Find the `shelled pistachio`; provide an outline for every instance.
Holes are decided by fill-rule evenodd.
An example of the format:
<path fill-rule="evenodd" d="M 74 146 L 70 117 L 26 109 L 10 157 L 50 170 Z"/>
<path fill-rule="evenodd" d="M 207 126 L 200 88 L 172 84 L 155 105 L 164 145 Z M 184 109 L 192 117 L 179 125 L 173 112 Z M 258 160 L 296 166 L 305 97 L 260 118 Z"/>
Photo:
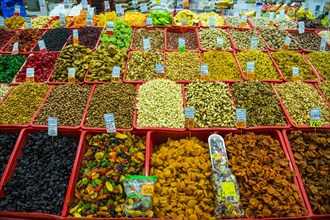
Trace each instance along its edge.
<path fill-rule="evenodd" d="M 227 85 L 225 83 L 219 82 L 195 81 L 185 86 L 185 96 L 187 103 L 187 107 L 191 107 L 195 108 L 195 127 L 234 127 L 235 123 L 235 115 L 234 110 L 233 103 L 230 97 Z"/>
<path fill-rule="evenodd" d="M 280 79 L 280 76 L 272 62 L 268 54 L 258 50 L 245 50 L 247 51 L 242 51 L 238 53 L 237 54 L 238 59 L 243 70 L 246 74 L 247 64 L 247 62 L 254 62 L 255 67 L 254 70 L 255 75 L 255 79 Z"/>
<path fill-rule="evenodd" d="M 242 31 L 238 30 L 230 30 L 230 33 L 233 39 L 234 43 L 238 49 L 250 49 L 251 47 L 251 38 L 254 37 L 258 37 L 258 42 L 257 49 L 259 50 L 266 49 L 266 46 L 259 34 L 253 29 L 249 29 L 251 30 L 246 30 Z"/>
<path fill-rule="evenodd" d="M 195 80 L 199 79 L 200 75 L 200 58 L 199 53 L 191 52 L 170 52 L 166 53 L 166 78 L 172 80 Z"/>
<path fill-rule="evenodd" d="M 198 33 L 200 40 L 201 45 L 203 49 L 216 49 L 218 48 L 217 43 L 217 38 L 222 38 L 223 40 L 223 45 L 221 49 L 227 50 L 231 50 L 232 49 L 230 41 L 229 36 L 226 30 L 220 29 L 215 29 L 201 28 L 203 29 L 199 29 Z"/>
<path fill-rule="evenodd" d="M 292 79 L 292 67 L 298 67 L 299 69 L 299 78 L 303 80 L 316 80 L 317 78 L 313 73 L 311 68 L 305 60 L 300 53 L 295 52 L 291 51 L 286 51 L 282 51 L 274 52 L 271 54 L 276 63 L 283 75 L 285 79 Z"/>
<path fill-rule="evenodd" d="M 94 51 L 91 57 L 90 63 L 90 67 L 88 75 L 86 76 L 86 80 L 89 81 L 99 81 L 110 82 L 111 80 L 113 66 L 117 66 L 121 67 L 121 74 L 120 78 L 122 78 L 123 72 L 124 72 L 127 58 L 127 54 L 126 51 L 122 50 L 118 50 L 115 45 L 106 45 L 102 46 L 100 45 L 96 51 Z"/>
<path fill-rule="evenodd" d="M 154 127 L 177 128 L 183 128 L 184 126 L 183 102 L 182 97 L 182 90 L 181 85 L 169 80 L 165 79 L 155 79 L 141 85 L 139 88 L 137 99 L 138 100 L 137 107 L 137 127 Z"/>
<path fill-rule="evenodd" d="M 313 52 L 306 55 L 306 56 L 315 68 L 320 75 L 326 80 L 330 80 L 330 74 L 329 70 L 330 62 L 330 53 L 328 52 Z"/>
<path fill-rule="evenodd" d="M 241 75 L 237 64 L 234 56 L 232 53 L 223 51 L 207 51 L 209 52 L 204 52 L 202 56 L 202 63 L 208 65 L 208 78 L 211 80 L 239 80 L 241 79 Z"/>
<path fill-rule="evenodd" d="M 269 83 L 264 82 L 252 81 L 246 82 L 238 82 L 233 84 L 230 89 L 234 97 L 236 108 L 241 109 L 246 109 L 247 113 L 247 126 L 282 126 L 286 125 L 285 118 L 283 113 L 280 107 L 280 104 L 276 96 Z"/>
<path fill-rule="evenodd" d="M 323 125 L 330 125 L 330 109 L 324 100 L 313 86 L 310 84 L 305 83 L 301 81 L 293 81 L 289 82 L 280 84 L 276 84 L 275 87 L 280 96 L 283 103 L 288 112 L 290 117 L 296 125 L 309 125 L 310 119 L 310 110 L 313 108 L 321 108 L 321 119 Z"/>
<path fill-rule="evenodd" d="M 325 81 L 327 82 L 322 82 L 318 83 L 318 85 L 320 89 L 330 103 L 330 81 Z"/>
<path fill-rule="evenodd" d="M 164 64 L 163 52 L 145 51 L 134 51 L 130 53 L 130 58 L 128 62 L 128 67 L 126 71 L 126 79 L 129 80 L 135 81 L 142 80 L 149 80 L 154 78 L 156 73 L 156 64 Z"/>

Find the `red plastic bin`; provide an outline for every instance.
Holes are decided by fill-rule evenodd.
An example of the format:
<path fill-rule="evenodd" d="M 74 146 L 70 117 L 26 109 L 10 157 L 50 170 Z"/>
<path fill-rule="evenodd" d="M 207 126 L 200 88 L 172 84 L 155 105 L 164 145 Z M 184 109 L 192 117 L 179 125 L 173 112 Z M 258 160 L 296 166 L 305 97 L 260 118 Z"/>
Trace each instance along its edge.
<path fill-rule="evenodd" d="M 317 69 L 309 59 L 308 60 L 307 54 L 311 53 L 316 52 L 316 53 L 320 51 L 314 51 L 312 52 L 305 52 L 302 54 L 305 59 L 307 62 L 312 68 L 313 73 L 316 75 L 317 75 L 321 82 L 325 82 L 327 79 L 322 76 L 318 71 Z M 330 52 L 325 52 L 328 53 Z"/>
<path fill-rule="evenodd" d="M 311 33 L 317 36 L 320 40 L 321 43 L 321 39 L 322 37 L 316 33 L 315 29 L 311 31 L 312 30 L 309 30 L 305 29 L 305 33 Z M 305 52 L 313 52 L 314 50 L 308 50 L 304 48 L 304 45 L 299 45 L 302 47 L 302 51 Z M 330 49 L 330 45 L 327 41 L 326 44 L 326 51 L 328 51 L 329 53 Z M 297 30 L 288 30 L 288 33 L 299 33 L 299 31 Z M 320 50 L 315 50 L 317 51 L 318 51 Z"/>
<path fill-rule="evenodd" d="M 223 50 L 226 51 L 233 51 L 234 49 L 234 44 L 232 40 L 229 35 L 228 29 L 226 28 L 218 28 L 216 29 L 221 29 L 225 31 L 227 33 L 227 37 L 230 43 L 231 49 Z M 213 50 L 214 50 L 216 49 L 209 49 L 203 48 L 201 42 L 200 38 L 199 33 L 198 31 L 202 29 L 203 28 L 199 28 L 197 31 L 197 33 L 199 45 L 199 50 L 201 50 L 203 52 Z M 215 50 L 217 51 L 219 51 L 219 50 Z"/>
<path fill-rule="evenodd" d="M 304 197 L 305 202 L 309 212 L 311 215 L 311 219 L 330 219 L 330 213 L 328 214 L 317 214 L 313 213 L 313 210 L 309 200 L 309 197 L 307 193 L 298 167 L 296 163 L 288 136 L 291 132 L 297 130 L 295 129 L 286 129 L 282 131 L 283 137 L 287 150 L 288 153 L 290 157 L 290 159 L 294 169 L 297 176 L 295 177 L 297 178 L 299 182 L 300 188 Z M 298 129 L 301 130 L 304 132 L 315 132 L 315 130 L 311 128 L 307 129 Z M 329 129 L 325 129 L 321 128 L 323 129 L 317 129 L 320 130 L 325 131 L 329 131 Z"/>
<path fill-rule="evenodd" d="M 222 19 L 224 20 L 224 25 L 220 26 L 215 26 L 215 28 L 229 28 L 229 26 L 226 20 L 223 15 L 219 14 L 217 15 L 223 18 Z M 199 19 L 200 21 L 200 27 L 203 28 L 209 28 L 209 26 L 203 26 L 202 23 L 201 19 Z"/>
<path fill-rule="evenodd" d="M 136 32 L 139 29 L 144 29 L 148 31 L 148 28 L 134 28 L 132 35 L 131 43 L 130 45 L 130 49 L 131 51 L 136 50 L 142 50 L 134 47 L 134 43 Z M 162 27 L 154 26 L 150 28 L 150 31 L 157 29 L 163 29 L 164 39 L 163 38 L 164 42 L 163 40 L 164 43 L 163 48 L 158 48 L 154 50 L 159 51 L 164 51 L 165 49 L 166 41 L 165 37 L 166 39 L 165 32 L 166 28 L 164 27 Z M 152 47 L 151 49 L 153 49 Z"/>
<path fill-rule="evenodd" d="M 0 184 L 0 195 L 3 196 L 3 185 L 10 180 L 15 170 L 17 164 L 17 160 L 23 155 L 23 149 L 28 139 L 28 134 L 37 132 L 42 131 L 46 131 L 47 129 L 26 128 L 21 131 L 20 138 L 16 144 L 13 152 L 10 158 L 10 161 L 5 170 L 5 175 Z M 61 216 L 58 216 L 50 214 L 29 212 L 0 211 L 0 218 L 11 217 L 11 218 L 32 219 L 61 219 L 66 216 L 63 208 Z M 71 131 L 59 130 L 58 134 L 61 136 L 71 137 L 75 137 L 78 141 L 77 150 L 75 157 L 71 175 L 68 183 L 68 187 L 70 187 L 70 183 L 72 183 L 74 179 L 75 169 L 78 163 L 79 155 L 81 155 L 82 147 L 82 133 L 79 131 Z M 66 195 L 64 201 L 63 207 L 67 207 L 67 204 L 69 196 L 69 189 L 67 189 Z"/>
<path fill-rule="evenodd" d="M 81 135 L 79 151 L 77 152 L 75 162 L 71 176 L 67 192 L 67 195 L 65 201 L 65 205 L 62 212 L 62 216 L 68 216 L 69 214 L 70 208 L 70 204 L 74 195 L 76 184 L 78 182 L 79 174 L 81 167 L 81 163 L 86 152 L 86 145 L 87 147 L 86 137 L 89 133 L 93 135 L 105 133 L 106 132 L 94 131 L 83 131 Z M 149 140 L 148 137 L 147 132 L 145 132 L 133 131 L 132 134 L 142 137 L 143 136 L 147 137 L 146 138 L 146 159 L 147 157 L 147 152 L 149 144 Z M 110 220 L 115 219 L 130 219 L 128 218 L 101 218 Z M 71 219 L 76 219 L 74 220 L 81 219 L 82 218 L 68 217 L 66 218 Z M 90 219 L 98 219 L 96 218 L 87 218 Z M 146 170 L 146 174 L 147 172 L 149 173 L 150 172 Z M 142 219 L 147 219 L 145 218 L 139 218 Z"/>
<path fill-rule="evenodd" d="M 195 52 L 199 51 L 199 45 L 200 45 L 198 33 L 198 29 L 194 27 L 185 27 L 185 31 L 180 31 L 182 30 L 178 27 L 172 28 L 174 27 L 167 27 L 165 31 L 165 50 L 169 52 L 177 52 L 178 50 L 178 48 L 174 49 L 168 48 L 167 42 L 168 44 L 168 40 L 167 36 L 168 32 L 181 33 L 191 32 L 195 32 L 197 48 L 195 49 L 188 49 L 187 47 L 186 51 L 191 52 Z"/>

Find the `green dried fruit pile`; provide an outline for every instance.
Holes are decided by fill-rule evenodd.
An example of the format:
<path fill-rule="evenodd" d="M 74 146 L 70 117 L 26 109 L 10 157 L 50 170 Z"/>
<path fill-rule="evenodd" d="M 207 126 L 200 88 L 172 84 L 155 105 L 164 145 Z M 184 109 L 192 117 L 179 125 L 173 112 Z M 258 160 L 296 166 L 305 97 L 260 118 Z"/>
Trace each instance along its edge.
<path fill-rule="evenodd" d="M 246 75 L 247 66 L 247 62 L 254 62 L 255 67 L 254 71 L 255 75 L 255 79 L 269 79 L 267 80 L 274 79 L 280 79 L 280 76 L 272 62 L 271 59 L 268 54 L 258 50 L 248 50 L 237 53 L 237 56 L 243 71 Z"/>
<path fill-rule="evenodd" d="M 34 122 L 36 124 L 47 125 L 48 121 L 48 117 L 54 117 L 58 118 L 58 125 L 63 126 L 80 126 L 83 115 L 91 89 L 90 85 L 67 84 L 56 86 L 51 92 L 51 93 L 43 105 Z"/>
<path fill-rule="evenodd" d="M 92 98 L 87 111 L 87 115 L 84 126 L 89 127 L 100 127 L 105 128 L 104 114 L 113 113 L 115 118 L 116 128 L 132 128 L 133 115 L 134 107 L 134 102 L 136 90 L 135 86 L 127 84 L 119 83 L 108 83 L 101 85 L 97 85 L 92 96 Z"/>
<path fill-rule="evenodd" d="M 202 63 L 208 65 L 208 78 L 211 80 L 239 80 L 241 79 L 241 75 L 237 64 L 234 56 L 232 53 L 223 51 L 207 51 L 209 52 L 204 52 L 202 56 Z"/>
<path fill-rule="evenodd" d="M 286 125 L 285 118 L 280 106 L 280 104 L 276 96 L 269 83 L 253 81 L 247 82 L 240 82 L 234 83 L 231 87 L 231 91 L 234 97 L 235 103 L 237 109 L 246 109 L 247 113 L 247 124 L 249 127 L 256 126 L 282 126 Z"/>
<path fill-rule="evenodd" d="M 200 60 L 199 53 L 189 52 L 169 52 L 167 53 L 166 54 L 166 78 L 172 80 L 196 80 L 200 78 Z"/>
<path fill-rule="evenodd" d="M 11 83 L 13 79 L 20 69 L 21 67 L 24 63 L 26 59 L 26 56 L 20 55 L 6 55 L 0 57 L 0 82 L 3 83 Z"/>
<path fill-rule="evenodd" d="M 126 80 L 138 81 L 139 80 L 149 80 L 154 78 L 156 73 L 156 64 L 164 64 L 163 52 L 143 51 L 134 51 L 130 54 L 130 58 L 128 62 L 128 67 L 126 73 Z"/>
<path fill-rule="evenodd" d="M 227 84 L 220 82 L 197 81 L 189 84 L 185 87 L 185 95 L 187 103 L 187 107 L 191 107 L 195 108 L 195 127 L 200 127 L 204 128 L 211 127 L 235 127 L 235 117 L 233 103 L 230 97 L 228 89 Z"/>
<path fill-rule="evenodd" d="M 31 120 L 36 111 L 44 98 L 50 87 L 49 85 L 38 83 L 23 83 L 16 87 L 10 94 L 5 101 L 5 102 L 0 105 L 0 124 L 28 124 Z"/>
<path fill-rule="evenodd" d="M 296 52 L 290 51 L 277 51 L 279 52 L 274 52 L 273 51 L 272 56 L 283 75 L 285 79 L 292 79 L 292 67 L 298 67 L 299 69 L 299 78 L 302 80 L 316 80 L 317 78 L 313 73 L 311 68 L 302 56 L 302 55 Z"/>
<path fill-rule="evenodd" d="M 330 80 L 330 74 L 329 70 L 330 62 L 330 53 L 328 52 L 313 52 L 306 55 L 306 56 L 309 60 L 320 75 L 322 77 L 326 80 Z"/>
<path fill-rule="evenodd" d="M 293 81 L 289 82 L 280 84 L 276 84 L 275 87 L 281 98 L 284 105 L 288 112 L 290 117 L 296 125 L 309 125 L 310 121 L 310 110 L 313 108 L 321 108 L 321 115 L 322 125 L 326 126 L 330 125 L 330 109 L 324 100 L 313 86 L 310 84 L 305 83 L 301 81 Z"/>

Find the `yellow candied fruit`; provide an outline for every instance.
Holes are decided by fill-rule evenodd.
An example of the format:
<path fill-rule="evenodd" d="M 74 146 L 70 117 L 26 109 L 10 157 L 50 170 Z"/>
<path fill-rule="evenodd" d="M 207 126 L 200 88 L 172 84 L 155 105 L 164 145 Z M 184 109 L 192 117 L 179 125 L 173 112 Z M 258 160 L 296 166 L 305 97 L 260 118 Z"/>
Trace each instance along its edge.
<path fill-rule="evenodd" d="M 130 26 L 146 26 L 146 15 L 142 13 L 138 12 L 126 12 L 122 18 L 122 20 Z"/>

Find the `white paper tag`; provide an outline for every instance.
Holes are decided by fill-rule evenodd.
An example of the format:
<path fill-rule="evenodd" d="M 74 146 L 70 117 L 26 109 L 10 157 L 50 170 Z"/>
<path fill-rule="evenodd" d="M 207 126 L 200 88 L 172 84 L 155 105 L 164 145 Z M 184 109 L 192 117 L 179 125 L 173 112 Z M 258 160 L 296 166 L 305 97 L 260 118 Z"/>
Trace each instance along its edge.
<path fill-rule="evenodd" d="M 324 52 L 326 49 L 326 38 L 324 37 L 321 38 L 320 51 Z"/>
<path fill-rule="evenodd" d="M 253 73 L 255 68 L 255 66 L 254 62 L 247 62 L 247 71 L 246 69 L 247 73 Z"/>
<path fill-rule="evenodd" d="M 57 136 L 58 134 L 58 119 L 54 117 L 48 117 L 48 135 L 51 136 Z"/>
<path fill-rule="evenodd" d="M 17 54 L 19 51 L 18 42 L 15 42 L 13 46 L 12 52 L 13 54 Z"/>
<path fill-rule="evenodd" d="M 179 38 L 178 41 L 178 46 L 181 47 L 185 47 L 185 38 Z"/>
<path fill-rule="evenodd" d="M 166 1 L 165 0 L 161 0 L 160 3 L 161 8 L 164 8 L 162 9 L 166 8 Z"/>
<path fill-rule="evenodd" d="M 4 19 L 1 15 L 0 18 L 0 28 L 1 28 L 5 27 L 4 23 Z"/>
<path fill-rule="evenodd" d="M 73 38 L 78 38 L 79 37 L 78 30 L 76 29 L 74 30 L 73 31 Z"/>
<path fill-rule="evenodd" d="M 121 67 L 117 66 L 113 66 L 112 71 L 112 77 L 115 78 L 120 78 Z"/>
<path fill-rule="evenodd" d="M 217 38 L 216 40 L 216 44 L 218 48 L 222 48 L 223 46 L 223 42 L 224 44 L 223 38 Z"/>
<path fill-rule="evenodd" d="M 63 0 L 64 7 L 65 9 L 69 9 L 70 8 L 69 1 L 67 0 Z"/>
<path fill-rule="evenodd" d="M 88 13 L 87 12 L 86 19 L 86 26 L 93 26 L 92 15 Z"/>
<path fill-rule="evenodd" d="M 256 11 L 256 16 L 257 18 L 261 17 L 261 8 L 258 7 Z"/>
<path fill-rule="evenodd" d="M 151 50 L 150 38 L 143 38 L 143 44 L 144 50 Z"/>
<path fill-rule="evenodd" d="M 251 40 L 251 46 L 250 44 L 251 49 L 252 49 L 256 50 L 258 48 L 259 38 L 257 37 L 252 37 Z"/>
<path fill-rule="evenodd" d="M 195 110 L 196 109 L 187 107 L 184 109 L 185 113 L 185 118 L 188 119 L 194 119 L 195 115 Z"/>
<path fill-rule="evenodd" d="M 82 6 L 82 10 L 84 11 L 88 11 L 88 4 L 87 0 L 82 0 L 81 2 Z"/>
<path fill-rule="evenodd" d="M 114 27 L 114 22 L 110 21 L 106 22 L 106 30 L 109 31 L 113 31 Z"/>
<path fill-rule="evenodd" d="M 186 18 L 182 18 L 181 21 L 181 26 L 186 26 L 187 24 L 187 19 Z"/>
<path fill-rule="evenodd" d="M 269 15 L 269 19 L 270 21 L 274 20 L 274 12 L 270 12 Z"/>
<path fill-rule="evenodd" d="M 108 113 L 110 114 L 104 114 L 104 117 L 106 129 L 107 133 L 112 133 L 116 132 L 116 127 L 115 123 L 114 114 L 112 113 Z"/>
<path fill-rule="evenodd" d="M 311 108 L 310 115 L 310 120 L 313 121 L 320 121 L 321 119 L 321 109 L 319 108 L 313 108 L 312 110 Z"/>
<path fill-rule="evenodd" d="M 104 7 L 106 11 L 109 10 L 110 12 L 110 6 L 109 1 L 104 1 Z"/>
<path fill-rule="evenodd" d="M 309 5 L 310 7 L 309 1 L 306 0 L 305 3 L 305 11 L 309 11 Z"/>
<path fill-rule="evenodd" d="M 138 4 L 138 0 L 132 0 L 132 6 L 137 6 Z"/>
<path fill-rule="evenodd" d="M 39 4 L 41 15 L 46 16 L 48 15 L 47 9 L 46 5 L 45 0 L 39 0 Z"/>
<path fill-rule="evenodd" d="M 122 9 L 122 5 L 120 4 L 115 4 L 115 11 L 118 12 Z"/>
<path fill-rule="evenodd" d="M 68 77 L 75 77 L 75 75 L 76 69 L 72 67 L 70 68 L 68 68 Z"/>
<path fill-rule="evenodd" d="M 200 67 L 200 74 L 203 75 L 208 75 L 208 65 L 206 64 L 202 64 Z"/>
<path fill-rule="evenodd" d="M 41 51 L 46 50 L 47 50 L 44 40 L 39 40 L 41 41 L 38 41 L 39 50 Z"/>
<path fill-rule="evenodd" d="M 305 22 L 299 22 L 298 25 L 299 30 L 299 34 L 301 34 L 305 33 Z"/>
<path fill-rule="evenodd" d="M 66 25 L 65 14 L 61 13 L 59 14 L 60 22 L 60 26 L 65 26 Z"/>
<path fill-rule="evenodd" d="M 214 29 L 216 25 L 215 24 L 215 17 L 214 16 L 210 16 L 209 19 L 209 27 L 210 29 Z"/>
<path fill-rule="evenodd" d="M 140 9 L 142 13 L 147 13 L 148 12 L 148 8 L 146 3 L 142 3 L 141 5 L 140 3 Z"/>
<path fill-rule="evenodd" d="M 236 122 L 246 122 L 246 109 L 236 109 Z"/>
<path fill-rule="evenodd" d="M 20 5 L 17 5 L 17 3 L 14 7 L 14 15 L 15 15 L 19 16 L 20 14 Z"/>
<path fill-rule="evenodd" d="M 152 18 L 146 18 L 146 26 L 148 27 L 152 27 L 153 25 Z"/>
<path fill-rule="evenodd" d="M 299 68 L 297 67 L 292 67 L 292 76 L 295 77 L 299 77 Z"/>
<path fill-rule="evenodd" d="M 31 19 L 32 18 L 27 17 L 26 19 L 25 17 L 26 22 L 26 26 L 24 27 L 28 28 L 32 28 Z"/>
<path fill-rule="evenodd" d="M 34 78 L 34 68 L 26 68 L 26 78 Z"/>
<path fill-rule="evenodd" d="M 284 44 L 289 45 L 290 45 L 291 42 L 291 38 L 287 37 L 286 36 L 284 43 Z"/>
<path fill-rule="evenodd" d="M 156 74 L 160 74 L 165 72 L 164 69 L 164 65 L 162 64 L 156 64 Z"/>
<path fill-rule="evenodd" d="M 279 15 L 280 20 L 285 20 L 285 11 L 284 10 L 280 10 L 280 17 Z"/>
<path fill-rule="evenodd" d="M 242 15 L 241 18 L 241 22 L 245 22 L 246 24 L 247 20 L 247 16 L 246 15 Z"/>

